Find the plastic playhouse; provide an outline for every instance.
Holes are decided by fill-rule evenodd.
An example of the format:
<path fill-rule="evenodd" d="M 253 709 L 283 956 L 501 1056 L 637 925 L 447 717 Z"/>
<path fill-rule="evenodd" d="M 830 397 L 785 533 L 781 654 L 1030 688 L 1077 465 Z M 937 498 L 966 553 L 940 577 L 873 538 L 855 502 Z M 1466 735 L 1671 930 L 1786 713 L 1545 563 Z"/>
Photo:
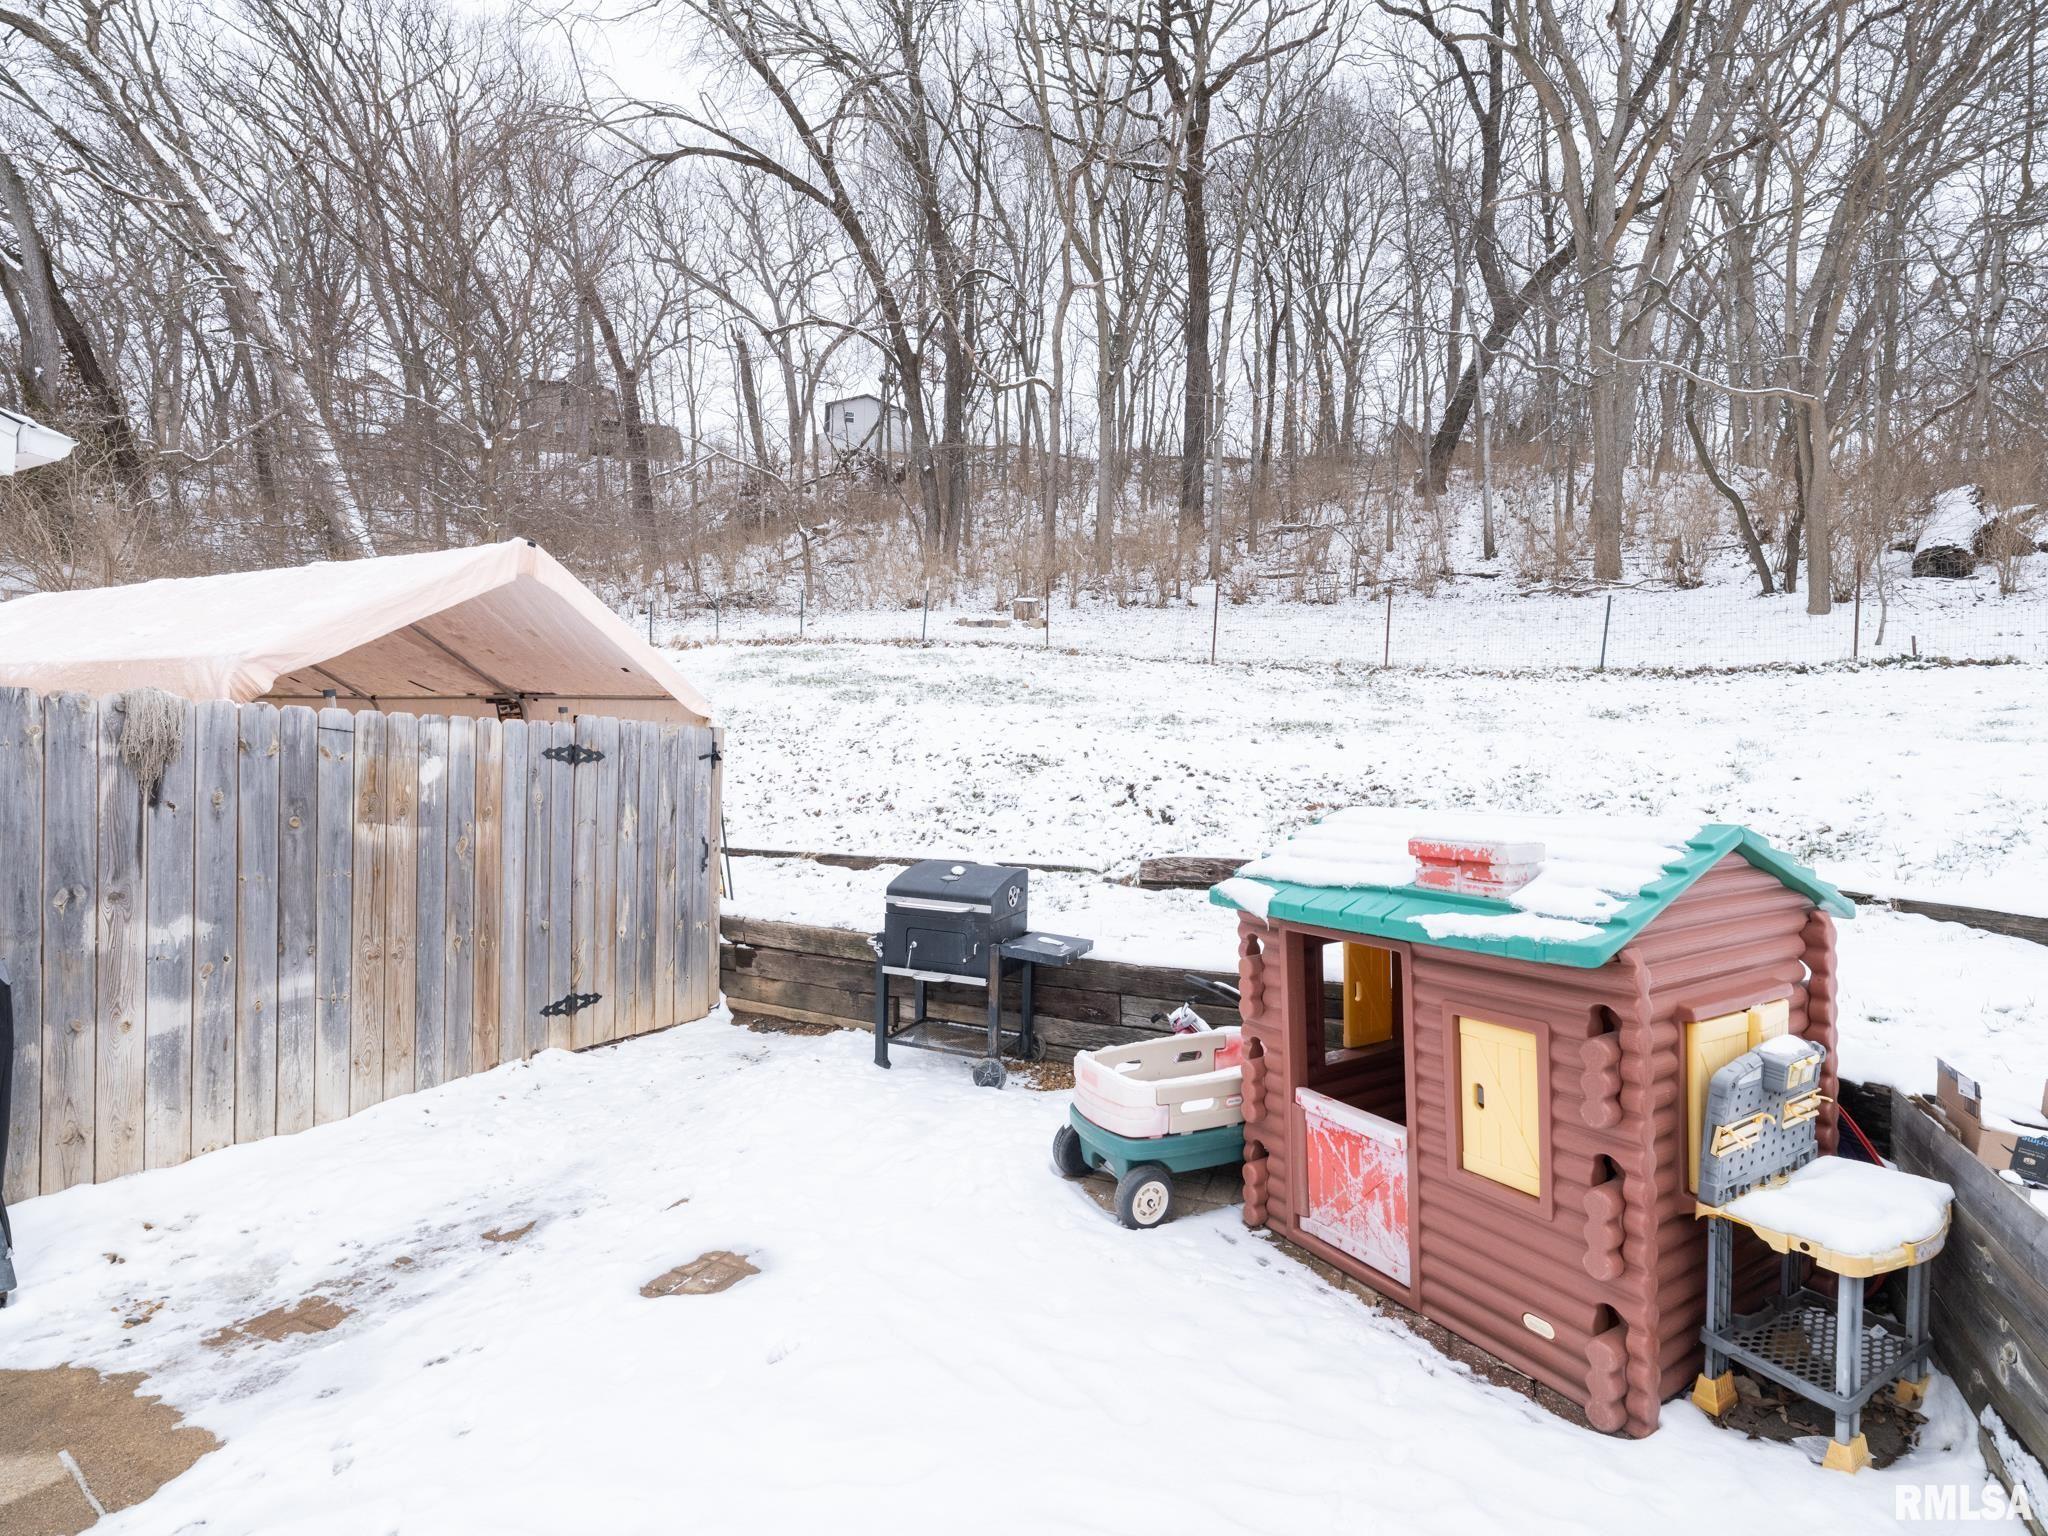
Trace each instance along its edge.
<path fill-rule="evenodd" d="M 1700 1222 L 1700 1148 L 1711 1143 L 1709 1092 L 1719 1070 L 1777 1037 L 1816 1046 L 1799 1114 L 1817 1155 L 1835 1151 L 1836 922 L 1853 911 L 1839 891 L 1744 827 L 1684 820 L 1357 809 L 1333 813 L 1215 888 L 1211 900 L 1238 912 L 1245 1223 L 1274 1232 L 1557 1390 L 1603 1431 L 1645 1436 L 1701 1373 L 1712 1226 L 1718 1234 L 1713 1279 L 1734 1306 L 1751 1306 L 1782 1279 L 1763 1216 Z M 1075 1129 L 1110 1101 L 1095 1066 Z M 1827 1256 L 1798 1249 L 1801 1272 Z"/>

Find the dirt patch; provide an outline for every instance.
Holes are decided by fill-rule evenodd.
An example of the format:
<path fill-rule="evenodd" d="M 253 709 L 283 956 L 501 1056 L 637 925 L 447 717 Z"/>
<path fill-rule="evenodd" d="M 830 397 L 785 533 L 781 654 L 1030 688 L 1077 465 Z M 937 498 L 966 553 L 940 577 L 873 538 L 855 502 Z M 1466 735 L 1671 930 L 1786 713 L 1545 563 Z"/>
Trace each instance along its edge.
<path fill-rule="evenodd" d="M 514 1228 L 493 1229 L 482 1234 L 483 1241 L 494 1244 L 507 1244 L 516 1243 L 532 1232 L 537 1224 L 536 1220 L 531 1219 L 522 1225 Z"/>
<path fill-rule="evenodd" d="M 733 1023 L 742 1025 L 752 1032 L 779 1034 L 804 1037 L 816 1037 L 838 1032 L 846 1026 L 824 1023 L 803 1021 L 763 1015 L 734 1012 Z"/>
<path fill-rule="evenodd" d="M 670 1270 L 643 1285 L 640 1292 L 643 1297 L 654 1298 L 678 1295 L 706 1295 L 728 1290 L 742 1280 L 760 1272 L 745 1255 L 715 1249 Z"/>
<path fill-rule="evenodd" d="M 329 1332 L 352 1314 L 352 1309 L 329 1297 L 313 1294 L 287 1306 L 278 1307 L 252 1318 L 225 1327 L 201 1341 L 208 1347 L 223 1348 L 250 1341 L 279 1342 L 289 1337 Z"/>
<path fill-rule="evenodd" d="M 41 1370 L 0 1370 L 0 1425 L 6 1425 L 6 1448 L 0 1452 L 0 1530 L 69 1536 L 92 1527 L 98 1516 L 62 1456 L 67 1452 L 94 1498 L 108 1512 L 134 1507 L 221 1444 L 207 1429 L 184 1425 L 177 1410 L 135 1391 L 144 1378 L 138 1373 L 106 1377 L 91 1369 L 67 1366 Z"/>
<path fill-rule="evenodd" d="M 1069 1090 L 1074 1086 L 1074 1070 L 1071 1062 L 1047 1059 L 1021 1067 L 1011 1067 L 1012 1075 L 1033 1091 L 1050 1092 Z"/>
<path fill-rule="evenodd" d="M 1742 1432 L 1751 1438 L 1789 1444 L 1812 1436 L 1828 1441 L 1835 1432 L 1832 1412 L 1737 1372 L 1735 1376 L 1736 1403 L 1720 1420 L 1723 1427 Z M 1897 1403 L 1888 1392 L 1880 1391 L 1865 1408 L 1860 1423 L 1875 1468 L 1884 1468 L 1913 1449 L 1925 1420 L 1922 1415 Z"/>

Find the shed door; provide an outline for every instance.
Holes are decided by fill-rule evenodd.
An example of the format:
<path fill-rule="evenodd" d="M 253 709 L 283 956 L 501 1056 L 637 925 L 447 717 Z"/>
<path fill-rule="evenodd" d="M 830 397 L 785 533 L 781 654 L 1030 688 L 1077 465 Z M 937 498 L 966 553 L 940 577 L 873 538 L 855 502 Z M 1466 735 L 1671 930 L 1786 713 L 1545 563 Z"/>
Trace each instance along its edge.
<path fill-rule="evenodd" d="M 1531 1195 L 1540 1195 L 1541 1166 L 1537 1042 L 1533 1032 L 1460 1016 L 1459 1030 L 1461 1158 L 1464 1169 Z"/>
<path fill-rule="evenodd" d="M 1307 1201 L 1301 1224 L 1304 1231 L 1359 1259 L 1400 1285 L 1410 1283 L 1408 1135 L 1406 1127 L 1302 1087 L 1296 1095 L 1304 1116 Z"/>

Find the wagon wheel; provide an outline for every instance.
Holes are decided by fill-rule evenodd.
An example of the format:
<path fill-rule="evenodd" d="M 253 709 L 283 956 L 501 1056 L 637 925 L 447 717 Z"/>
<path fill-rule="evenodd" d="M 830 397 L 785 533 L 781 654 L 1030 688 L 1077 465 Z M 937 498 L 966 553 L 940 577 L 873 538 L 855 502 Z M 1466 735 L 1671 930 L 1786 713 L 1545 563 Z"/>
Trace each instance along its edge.
<path fill-rule="evenodd" d="M 1173 1212 L 1173 1191 L 1171 1171 L 1162 1164 L 1149 1162 L 1135 1165 L 1124 1174 L 1117 1184 L 1115 1207 L 1118 1220 L 1128 1228 L 1143 1230 L 1155 1227 L 1170 1219 Z"/>
<path fill-rule="evenodd" d="M 1007 1074 L 1001 1062 L 992 1058 L 984 1058 L 976 1063 L 973 1069 L 973 1080 L 977 1086 L 1001 1089 L 1005 1082 Z"/>
<path fill-rule="evenodd" d="M 1061 1126 L 1056 1132 L 1052 1146 L 1052 1163 L 1056 1172 L 1064 1178 L 1073 1179 L 1083 1177 L 1092 1170 L 1084 1145 L 1075 1128 L 1070 1124 Z"/>

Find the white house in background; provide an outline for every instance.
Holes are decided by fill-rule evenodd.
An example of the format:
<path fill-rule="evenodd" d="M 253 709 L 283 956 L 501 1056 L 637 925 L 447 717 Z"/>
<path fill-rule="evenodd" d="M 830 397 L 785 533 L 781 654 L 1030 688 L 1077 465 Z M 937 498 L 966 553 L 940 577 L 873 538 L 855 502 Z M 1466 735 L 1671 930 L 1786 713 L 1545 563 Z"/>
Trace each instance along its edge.
<path fill-rule="evenodd" d="M 883 458 L 902 456 L 908 452 L 909 432 L 906 414 L 899 407 L 887 406 L 877 394 L 863 393 L 826 402 L 822 409 L 822 463 L 827 466 L 839 458 L 864 453 Z"/>

